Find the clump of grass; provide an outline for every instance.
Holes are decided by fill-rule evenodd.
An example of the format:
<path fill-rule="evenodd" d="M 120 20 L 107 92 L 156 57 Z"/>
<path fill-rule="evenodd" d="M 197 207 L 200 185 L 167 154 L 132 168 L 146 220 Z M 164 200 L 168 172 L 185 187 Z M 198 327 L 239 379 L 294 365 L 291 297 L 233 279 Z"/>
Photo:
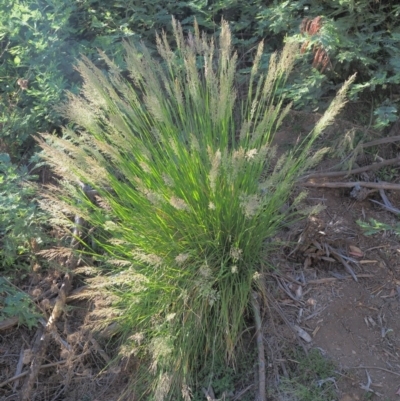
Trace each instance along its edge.
<path fill-rule="evenodd" d="M 47 202 L 58 224 L 68 224 L 68 213 L 78 213 L 95 228 L 97 245 L 101 248 L 104 262 L 111 266 L 111 274 L 92 279 L 92 288 L 111 293 L 112 306 L 104 312 L 106 325 L 110 319 L 117 321 L 123 343 L 121 355 L 139 354 L 150 360 L 150 370 L 155 377 L 153 392 L 155 399 L 190 397 L 190 389 L 197 366 L 213 365 L 218 358 L 234 364 L 235 349 L 245 325 L 244 316 L 248 307 L 250 292 L 274 243 L 266 240 L 273 237 L 281 226 L 297 216 L 294 211 L 299 198 L 288 212 L 282 212 L 282 205 L 288 200 L 297 177 L 322 156 L 323 151 L 311 156 L 309 150 L 314 140 L 331 121 L 342 106 L 348 83 L 326 114 L 297 151 L 278 157 L 270 141 L 290 107 L 285 100 L 282 88 L 294 64 L 297 51 L 294 44 L 287 44 L 281 54 L 272 55 L 268 73 L 264 75 L 258 69 L 264 45 L 259 45 L 249 79 L 247 96 L 238 97 L 235 85 L 237 56 L 232 50 L 229 26 L 223 21 L 218 42 L 201 35 L 196 24 L 193 35 L 184 37 L 180 24 L 173 22 L 177 50 L 172 51 L 164 34 L 156 38 L 161 60 L 153 58 L 147 48 L 125 43 L 129 80 L 103 52 L 102 57 L 109 67 L 105 74 L 83 56 L 77 67 L 84 81 L 82 96 L 69 95 L 69 102 L 62 107 L 66 117 L 83 129 L 79 134 L 66 127 L 63 139 L 45 135 L 41 141 L 45 156 L 64 181 L 57 196 Z M 98 203 L 94 206 L 72 183 L 78 180 L 96 191 Z"/>

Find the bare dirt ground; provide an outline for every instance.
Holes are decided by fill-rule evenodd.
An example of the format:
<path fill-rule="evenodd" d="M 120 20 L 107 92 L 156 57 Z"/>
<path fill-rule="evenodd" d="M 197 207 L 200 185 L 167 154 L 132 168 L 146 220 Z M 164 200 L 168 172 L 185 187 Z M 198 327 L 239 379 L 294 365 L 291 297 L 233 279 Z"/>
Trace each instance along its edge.
<path fill-rule="evenodd" d="M 328 189 L 312 192 L 316 195 L 324 197 L 327 209 L 302 229 L 307 238 L 296 255 L 291 256 L 297 260 L 281 262 L 276 280 L 280 287 L 275 298 L 286 320 L 283 324 L 300 327 L 308 334 L 309 338 L 298 334 L 285 332 L 284 336 L 295 343 L 301 343 L 307 349 L 318 348 L 322 354 L 334 362 L 341 377 L 336 383 L 339 401 L 379 399 L 390 401 L 399 399 L 400 377 L 400 250 L 397 238 L 389 233 L 376 235 L 371 238 L 364 237 L 355 222 L 355 217 L 364 215 L 384 219 L 383 213 L 367 201 L 361 202 L 346 200 L 341 190 Z M 352 263 L 357 283 L 340 262 L 322 260 L 326 256 L 325 243 L 356 260 L 358 264 Z M 272 330 L 269 325 L 265 335 L 275 335 L 281 331 Z M 353 256 L 351 250 L 362 250 L 359 255 Z M 281 368 L 275 375 L 283 374 Z M 311 261 L 307 258 L 314 255 Z"/>
<path fill-rule="evenodd" d="M 358 200 L 354 199 L 351 188 L 326 188 L 320 187 L 309 190 L 308 204 L 322 203 L 326 208 L 321 213 L 296 227 L 292 227 L 287 235 L 295 244 L 288 249 L 286 257 L 275 260 L 279 271 L 268 287 L 278 284 L 274 307 L 280 309 L 282 327 L 272 329 L 270 322 L 266 322 L 266 338 L 279 350 L 276 341 L 271 341 L 271 337 L 281 336 L 295 344 L 300 344 L 307 350 L 315 348 L 335 363 L 340 379 L 334 382 L 338 401 L 356 401 L 376 399 L 391 401 L 400 399 L 400 244 L 396 235 L 388 230 L 366 237 L 356 221 L 373 219 L 392 225 L 397 223 L 397 217 L 372 201 L 381 201 L 379 191 L 372 192 Z M 328 181 L 343 182 L 365 180 L 376 181 L 378 177 L 372 171 L 355 176 L 317 179 L 319 183 Z M 270 378 L 276 382 L 285 375 L 285 357 L 279 354 L 274 359 L 279 361 L 270 372 Z M 397 146 L 391 145 L 374 150 L 386 159 L 397 156 Z M 385 191 L 393 205 L 400 205 L 399 191 Z M 326 171 L 338 161 L 330 160 L 321 164 L 316 170 Z M 281 137 L 282 143 L 296 142 L 292 131 Z M 399 183 L 398 170 L 391 178 L 391 183 Z M 347 261 L 355 277 L 351 275 L 345 265 Z M 299 328 L 305 331 L 287 330 L 288 325 L 292 328 Z M 344 264 L 337 256 L 336 252 L 343 256 Z"/>
<path fill-rule="evenodd" d="M 350 196 L 352 188 L 317 188 L 309 189 L 308 205 L 322 204 L 326 208 L 316 216 L 300 222 L 281 234 L 281 240 L 290 240 L 290 245 L 280 254 L 274 256 L 272 261 L 277 270 L 265 276 L 266 287 L 269 295 L 264 318 L 265 323 L 264 336 L 267 359 L 269 388 L 274 388 L 286 374 L 289 361 L 286 350 L 292 346 L 301 346 L 306 352 L 316 348 L 336 365 L 339 378 L 332 381 L 338 401 L 356 401 L 371 400 L 396 401 L 400 397 L 400 245 L 394 233 L 382 232 L 366 237 L 356 221 L 372 218 L 385 223 L 396 224 L 397 217 L 370 200 L 381 200 L 377 191 L 359 200 Z M 94 337 L 87 326 L 89 315 L 101 307 L 99 300 L 81 300 L 70 298 L 67 303 L 66 316 L 57 323 L 57 334 L 51 338 L 42 368 L 34 386 L 33 400 L 46 400 L 116 401 L 123 392 L 135 367 L 134 362 L 128 358 L 115 367 L 110 368 L 108 364 L 115 354 L 115 346 L 107 336 Z M 0 401 L 19 401 L 26 378 L 24 374 L 31 361 L 35 342 L 40 341 L 41 329 L 29 331 L 25 328 L 14 326 L 0 332 Z M 33 272 L 23 288 L 44 308 L 49 307 L 60 286 L 62 273 Z M 307 131 L 314 118 L 299 118 L 295 116 L 277 138 L 278 145 L 289 146 L 297 142 L 297 136 Z M 397 156 L 397 147 L 391 144 L 378 150 L 384 159 Z M 344 177 L 330 179 L 338 182 L 365 180 L 376 180 L 375 176 Z M 392 190 L 385 192 L 392 204 L 400 208 L 400 193 Z M 316 169 L 323 172 L 341 160 L 328 160 Z M 295 398 L 286 398 L 281 394 L 271 396 L 270 401 L 302 401 Z M 399 183 L 398 171 L 391 169 L 391 183 Z M 335 126 L 330 136 L 343 131 L 343 127 Z M 74 288 L 81 287 L 84 283 L 74 280 Z M 316 182 L 328 181 L 322 178 Z"/>

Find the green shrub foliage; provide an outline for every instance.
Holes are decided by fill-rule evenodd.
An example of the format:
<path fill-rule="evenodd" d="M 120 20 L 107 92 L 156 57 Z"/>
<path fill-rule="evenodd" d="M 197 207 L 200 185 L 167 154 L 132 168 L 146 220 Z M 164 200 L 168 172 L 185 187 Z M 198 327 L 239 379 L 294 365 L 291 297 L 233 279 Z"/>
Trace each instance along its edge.
<path fill-rule="evenodd" d="M 28 182 L 35 178 L 30 173 L 26 166 L 18 167 L 12 163 L 8 154 L 0 154 L 0 272 L 6 273 L 17 272 L 23 270 L 28 270 L 35 262 L 35 258 L 34 253 L 39 250 L 46 237 L 43 227 L 46 220 L 46 216 L 33 199 L 35 195 L 35 189 Z"/>
<path fill-rule="evenodd" d="M 204 32 L 215 33 L 222 17 L 229 22 L 232 35 L 232 41 L 239 53 L 238 70 L 243 77 L 249 75 L 258 42 L 265 39 L 265 51 L 260 61 L 261 68 L 267 69 L 270 54 L 280 46 L 285 36 L 293 37 L 300 42 L 309 41 L 325 48 L 333 64 L 322 73 L 311 67 L 312 45 L 304 57 L 304 64 L 297 67 L 287 89 L 297 108 L 307 109 L 326 108 L 328 97 L 354 72 L 358 73 L 357 83 L 352 90 L 354 100 L 362 92 L 372 93 L 377 127 L 384 127 L 397 117 L 398 86 L 400 78 L 399 23 L 400 5 L 389 1 L 379 2 L 344 0 L 310 2 L 303 0 L 265 2 L 260 0 L 245 2 L 226 0 L 179 2 L 156 0 L 121 0 L 114 2 L 91 0 L 76 1 L 72 0 L 0 0 L 1 13 L 0 18 L 0 150 L 16 157 L 27 149 L 32 134 L 57 129 L 62 121 L 54 106 L 63 101 L 65 89 L 78 93 L 80 80 L 71 67 L 78 54 L 83 54 L 100 64 L 96 48 L 100 48 L 119 65 L 123 66 L 121 39 L 129 37 L 135 42 L 144 41 L 150 49 L 155 50 L 154 33 L 166 29 L 169 39 L 173 36 L 169 18 L 174 15 L 181 22 L 184 31 L 191 30 L 194 18 Z M 299 33 L 299 26 L 305 17 L 312 18 L 323 16 L 322 30 L 311 38 Z"/>

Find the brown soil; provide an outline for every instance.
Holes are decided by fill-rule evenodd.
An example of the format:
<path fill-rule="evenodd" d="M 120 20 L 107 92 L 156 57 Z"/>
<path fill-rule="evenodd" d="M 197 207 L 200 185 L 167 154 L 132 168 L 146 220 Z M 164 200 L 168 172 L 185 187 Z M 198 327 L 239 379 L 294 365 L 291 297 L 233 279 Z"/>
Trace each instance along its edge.
<path fill-rule="evenodd" d="M 280 310 L 281 320 L 276 327 L 271 327 L 271 321 L 267 321 L 265 330 L 269 348 L 279 352 L 274 356 L 278 362 L 270 370 L 271 385 L 285 375 L 285 364 L 289 363 L 278 349 L 283 348 L 282 343 L 271 338 L 280 336 L 293 345 L 302 345 L 306 351 L 315 348 L 335 363 L 340 379 L 335 382 L 339 401 L 352 401 L 377 399 L 392 401 L 399 399 L 400 389 L 400 248 L 398 238 L 394 233 L 386 232 L 365 236 L 356 221 L 366 221 L 371 218 L 394 225 L 398 222 L 397 217 L 371 201 L 376 200 L 383 202 L 378 193 L 372 193 L 359 202 L 350 196 L 351 189 L 314 188 L 309 191 L 308 204 L 322 203 L 326 208 L 321 213 L 296 227 L 292 227 L 286 236 L 297 244 L 289 248 L 287 256 L 274 261 L 279 265 L 278 277 L 268 283 L 269 290 L 279 280 L 281 285 L 270 304 L 277 303 Z M 334 259 L 332 249 L 356 262 L 350 264 L 358 281 L 354 280 L 343 264 Z M 288 131 L 284 129 L 277 142 L 287 144 L 296 142 L 293 130 Z M 287 330 L 287 325 L 292 326 L 297 325 L 310 335 L 309 342 Z M 388 158 L 398 150 L 391 144 L 379 149 L 381 157 Z M 377 178 L 368 172 L 364 177 L 335 178 L 330 181 L 354 181 Z M 393 206 L 400 206 L 400 193 L 385 191 Z M 300 135 L 308 119 L 298 115 L 291 127 L 297 124 Z M 317 170 L 324 171 L 339 161 L 330 160 L 319 165 Z M 390 182 L 399 182 L 398 170 Z M 281 401 L 288 399 L 276 397 Z M 329 179 L 318 179 L 323 182 Z"/>
<path fill-rule="evenodd" d="M 339 190 L 326 189 L 313 192 L 316 197 L 325 198 L 327 209 L 320 214 L 317 222 L 312 222 L 307 235 L 309 239 L 299 252 L 305 254 L 316 244 L 329 244 L 346 255 L 352 254 L 350 246 L 355 246 L 362 251 L 362 256 L 352 257 L 358 261 L 358 265 L 352 264 L 355 273 L 358 277 L 358 282 L 354 281 L 341 263 L 321 260 L 313 260 L 311 265 L 304 268 L 304 258 L 298 257 L 297 263 L 286 262 L 286 274 L 293 279 L 300 280 L 302 284 L 302 294 L 297 300 L 287 299 L 283 293 L 280 304 L 290 323 L 298 325 L 311 335 L 312 341 L 307 343 L 300 339 L 307 349 L 317 347 L 323 354 L 334 361 L 342 377 L 337 381 L 339 401 L 379 399 L 379 395 L 386 401 L 399 399 L 397 393 L 400 387 L 400 300 L 400 247 L 396 237 L 387 233 L 364 237 L 354 220 L 364 215 L 368 218 L 373 217 L 379 220 L 390 220 L 390 216 L 386 216 L 369 201 L 357 202 L 346 200 L 345 194 Z"/>
<path fill-rule="evenodd" d="M 283 255 L 274 258 L 278 272 L 266 276 L 266 287 L 269 293 L 264 337 L 268 359 L 268 380 L 270 388 L 274 387 L 286 373 L 289 362 L 285 350 L 291 346 L 302 346 L 305 351 L 316 348 L 335 363 L 340 379 L 336 380 L 338 401 L 356 401 L 376 399 L 390 401 L 399 399 L 400 375 L 400 246 L 394 233 L 384 232 L 366 237 L 355 221 L 372 219 L 393 224 L 397 222 L 397 217 L 373 203 L 371 199 L 380 200 L 379 193 L 374 193 L 359 202 L 350 197 L 351 189 L 312 188 L 307 199 L 308 206 L 322 203 L 326 208 L 318 215 L 291 227 L 289 231 L 280 233 L 282 238 L 293 242 Z M 41 370 L 31 400 L 67 400 L 108 401 L 117 400 L 126 388 L 127 382 L 134 369 L 133 361 L 124 360 L 116 367 L 110 368 L 108 362 L 115 354 L 115 348 L 107 336 L 94 339 L 87 325 L 88 314 L 96 308 L 96 301 L 70 300 L 66 314 L 57 324 L 59 336 L 50 340 L 44 364 L 54 364 Z M 22 373 L 29 365 L 32 345 L 39 331 L 14 327 L 0 331 L 0 384 L 0 400 L 17 401 L 25 378 L 4 383 L 16 375 L 18 362 L 24 350 Z M 34 272 L 22 289 L 42 300 L 40 304 L 44 309 L 58 290 L 62 275 L 58 273 L 51 275 Z M 276 143 L 283 148 L 295 144 L 314 122 L 314 118 L 294 114 L 290 123 L 278 134 Z M 344 265 L 336 260 L 331 250 L 357 261 L 350 266 L 359 281 L 354 280 Z M 385 191 L 394 206 L 400 207 L 400 195 L 393 191 Z M 291 330 L 295 325 L 308 333 L 311 341 Z M 392 157 L 398 151 L 392 146 L 385 148 L 384 158 Z M 340 160 L 321 163 L 317 170 L 325 170 Z M 289 401 L 277 394 L 273 401 Z M 330 139 L 337 132 L 337 127 L 329 133 Z M 399 182 L 397 174 L 392 177 L 391 182 Z M 66 363 L 55 364 L 58 360 Z M 348 123 L 343 123 L 343 131 Z M 83 284 L 74 283 L 75 287 Z"/>

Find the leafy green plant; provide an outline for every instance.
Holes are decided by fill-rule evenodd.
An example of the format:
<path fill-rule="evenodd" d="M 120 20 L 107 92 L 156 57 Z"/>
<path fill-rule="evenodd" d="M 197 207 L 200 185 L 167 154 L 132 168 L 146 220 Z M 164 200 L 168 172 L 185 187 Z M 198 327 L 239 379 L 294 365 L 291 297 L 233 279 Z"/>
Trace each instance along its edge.
<path fill-rule="evenodd" d="M 0 151 L 9 153 L 15 161 L 33 144 L 31 136 L 41 131 L 50 131 L 61 125 L 62 119 L 55 109 L 65 97 L 65 89 L 78 93 L 79 80 L 73 69 L 73 62 L 82 51 L 89 57 L 97 53 L 96 46 L 101 46 L 111 57 L 117 57 L 122 51 L 122 45 L 114 44 L 117 35 L 105 37 L 109 32 L 103 28 L 103 34 L 88 40 L 91 36 L 101 32 L 90 23 L 92 15 L 87 9 L 82 8 L 82 2 L 54 0 L 20 0 L 12 1 L 0 0 L 1 13 L 0 18 L 0 119 L 1 130 L 0 135 Z M 119 30 L 119 38 L 129 36 L 129 32 Z"/>
<path fill-rule="evenodd" d="M 374 110 L 374 115 L 376 115 L 375 129 L 376 128 L 383 128 L 394 122 L 398 119 L 396 106 L 388 101 L 385 101 L 381 106 Z"/>
<path fill-rule="evenodd" d="M 397 235 L 400 235 L 400 222 L 395 225 L 391 225 L 384 223 L 372 218 L 371 217 L 367 223 L 367 221 L 357 220 L 357 224 L 361 227 L 365 235 L 369 236 L 372 235 L 385 231 L 393 232 Z"/>
<path fill-rule="evenodd" d="M 173 35 L 169 23 L 171 15 L 182 21 L 183 31 L 189 32 L 195 18 L 201 29 L 209 33 L 216 32 L 221 18 L 228 21 L 233 34 L 232 40 L 239 52 L 239 69 L 244 78 L 248 78 L 256 48 L 255 44 L 266 37 L 266 51 L 260 61 L 260 69 L 267 69 L 270 54 L 278 47 L 285 36 L 293 37 L 301 43 L 310 42 L 309 52 L 304 55 L 303 65 L 298 65 L 286 89 L 296 108 L 325 110 L 333 93 L 351 73 L 358 72 L 357 84 L 353 86 L 351 94 L 355 100 L 362 92 L 372 91 L 376 109 L 376 127 L 381 128 L 397 117 L 397 99 L 392 87 L 398 85 L 400 77 L 400 54 L 397 44 L 400 33 L 398 21 L 400 6 L 392 3 L 360 1 L 356 4 L 352 1 L 313 2 L 311 9 L 307 0 L 275 1 L 267 6 L 260 0 L 245 3 L 231 0 L 194 0 L 190 2 L 166 2 L 162 0 L 120 0 L 111 4 L 92 0 L 17 0 L 12 2 L 0 0 L 1 13 L 0 18 L 0 125 L 0 151 L 9 153 L 14 161 L 30 147 L 32 134 L 57 129 L 64 122 L 54 107 L 64 100 L 65 88 L 77 94 L 81 82 L 72 67 L 73 61 L 79 54 L 84 54 L 97 64 L 105 67 L 97 57 L 97 47 L 101 49 L 120 66 L 124 65 L 121 39 L 130 37 L 136 44 L 143 40 L 151 51 L 155 50 L 154 33 L 166 29 L 170 41 Z M 325 48 L 332 62 L 330 70 L 320 71 L 311 67 L 313 45 Z M 319 15 L 324 18 L 320 32 L 312 37 L 299 33 L 299 25 L 304 17 L 314 17 Z"/>
<path fill-rule="evenodd" d="M 376 125 L 379 129 L 397 118 L 395 108 L 396 96 L 387 90 L 400 83 L 400 51 L 397 45 L 400 33 L 399 17 L 400 13 L 400 6 L 392 2 L 371 2 L 366 0 L 355 2 L 351 0 L 337 0 L 329 2 L 320 1 L 310 2 L 305 0 L 285 1 L 281 0 L 261 9 L 258 14 L 259 26 L 266 30 L 270 29 L 276 34 L 282 35 L 287 34 L 304 45 L 308 44 L 303 60 L 293 77 L 295 81 L 289 83 L 289 89 L 295 102 L 295 107 L 313 109 L 326 107 L 324 97 L 349 75 L 358 72 L 357 81 L 348 94 L 351 99 L 357 100 L 361 93 L 374 98 L 377 118 Z M 329 64 L 322 74 L 326 79 L 322 79 L 321 72 L 311 66 L 317 47 L 325 50 L 329 58 Z M 299 33 L 299 27 L 306 16 L 311 19 L 319 16 L 323 17 L 317 30 Z M 322 86 L 308 86 L 315 80 L 320 81 Z M 303 93 L 307 96 L 297 96 L 297 92 Z"/>
<path fill-rule="evenodd" d="M 83 129 L 79 134 L 66 127 L 63 139 L 44 134 L 40 141 L 46 160 L 64 180 L 54 191 L 47 204 L 58 222 L 71 227 L 70 214 L 80 214 L 95 229 L 98 244 L 106 254 L 100 255 L 87 247 L 86 252 L 103 261 L 110 270 L 109 275 L 96 277 L 92 282 L 92 289 L 112 292 L 113 307 L 109 309 L 110 319 L 103 319 L 100 326 L 116 319 L 123 341 L 122 356 L 135 352 L 148 357 L 154 377 L 153 395 L 157 399 L 187 397 L 197 367 L 222 361 L 232 364 L 245 323 L 250 291 L 254 288 L 271 251 L 276 245 L 270 240 L 281 227 L 300 217 L 296 209 L 306 194 L 298 196 L 286 212 L 281 206 L 289 200 L 296 178 L 323 156 L 324 149 L 310 156 L 310 146 L 341 108 L 350 80 L 298 149 L 278 157 L 270 141 L 290 108 L 281 90 L 295 61 L 297 45 L 287 44 L 280 55 L 272 55 L 268 74 L 258 71 L 264 45 L 259 45 L 249 79 L 247 93 L 239 97 L 235 86 L 237 55 L 232 50 L 232 37 L 227 23 L 223 21 L 218 43 L 201 34 L 196 24 L 193 33 L 184 38 L 181 25 L 172 21 L 177 51 L 172 51 L 166 34 L 157 37 L 157 44 L 162 63 L 151 57 L 147 47 L 124 43 L 130 80 L 125 79 L 119 67 L 101 52 L 102 59 L 108 64 L 108 76 L 84 57 L 77 64 L 83 79 L 83 96 L 69 95 L 69 101 L 63 108 L 66 117 Z M 85 195 L 91 192 L 98 196 L 94 203 Z M 73 185 L 79 179 L 80 187 Z"/>
<path fill-rule="evenodd" d="M 306 356 L 302 350 L 295 350 L 295 354 L 292 358 L 298 362 L 290 368 L 289 378 L 284 378 L 278 389 L 292 399 L 302 401 L 337 400 L 334 383 L 337 378 L 334 364 L 323 356 L 318 349 L 313 349 Z"/>
<path fill-rule="evenodd" d="M 35 253 L 46 239 L 46 236 L 43 228 L 46 222 L 46 214 L 38 208 L 37 204 L 33 200 L 35 193 L 35 188 L 27 183 L 36 177 L 30 175 L 27 167 L 25 166 L 19 168 L 11 163 L 9 155 L 0 153 L 0 271 L 17 271 L 31 267 L 35 260 Z"/>
<path fill-rule="evenodd" d="M 41 315 L 37 313 L 35 306 L 28 295 L 12 285 L 4 278 L 0 276 L 0 322 L 8 318 L 14 317 L 18 317 L 19 323 L 25 325 L 30 329 L 36 326 Z"/>
<path fill-rule="evenodd" d="M 257 360 L 257 353 L 255 348 L 252 348 L 252 340 L 248 338 L 247 346 L 242 349 L 238 350 L 235 367 L 229 366 L 224 360 L 216 361 L 211 365 L 203 366 L 199 366 L 197 370 L 196 382 L 193 387 L 192 398 L 193 401 L 204 401 L 204 395 L 203 389 L 212 388 L 216 399 L 220 399 L 229 398 L 240 390 L 249 386 L 254 380 L 255 365 Z M 247 401 L 254 400 L 255 396 L 254 391 L 248 390 L 240 399 Z"/>

